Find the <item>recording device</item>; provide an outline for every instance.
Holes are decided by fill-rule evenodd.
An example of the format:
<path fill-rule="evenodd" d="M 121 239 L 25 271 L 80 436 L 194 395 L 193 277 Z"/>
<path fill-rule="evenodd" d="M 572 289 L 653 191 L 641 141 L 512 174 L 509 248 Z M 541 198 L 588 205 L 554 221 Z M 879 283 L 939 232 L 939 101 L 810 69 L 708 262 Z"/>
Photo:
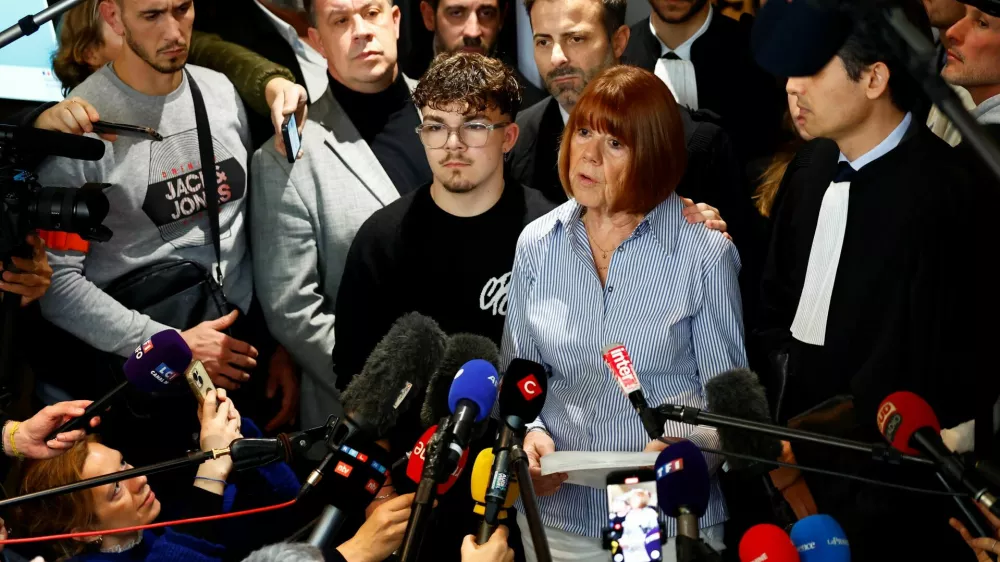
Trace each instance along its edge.
<path fill-rule="evenodd" d="M 507 519 L 508 509 L 513 505 L 519 494 L 518 482 L 513 475 L 509 475 L 509 481 L 504 483 L 506 492 L 503 502 L 499 507 L 493 523 L 488 523 L 485 517 L 490 507 L 487 503 L 487 488 L 495 483 L 491 474 L 495 461 L 493 451 L 484 448 L 478 455 L 472 469 L 470 487 L 471 495 L 476 504 L 474 508 L 474 513 L 484 517 L 479 529 L 476 539 L 477 544 L 485 544 L 496 529 L 500 521 Z"/>
<path fill-rule="evenodd" d="M 130 384 L 139 390 L 148 393 L 157 393 L 168 387 L 179 375 L 187 370 L 192 361 L 192 352 L 179 333 L 173 330 L 165 330 L 154 335 L 137 347 L 123 365 L 123 370 L 126 380 L 86 408 L 82 415 L 63 424 L 46 438 L 47 441 L 55 438 L 58 434 L 83 428 L 90 428 L 90 419 L 103 413 L 110 407 L 112 400 Z"/>
<path fill-rule="evenodd" d="M 798 551 L 801 562 L 851 562 L 849 542 L 843 530 L 833 517 L 825 514 L 818 514 L 803 518 L 794 525 L 790 533 L 790 538 Z"/>
<path fill-rule="evenodd" d="M 771 524 L 759 524 L 750 528 L 743 536 L 739 544 L 739 562 L 800 562 L 799 554 L 789 535 L 779 527 Z"/>
<path fill-rule="evenodd" d="M 414 446 L 413 450 L 408 453 L 408 459 L 406 469 L 406 475 L 413 482 L 419 484 L 423 475 L 427 457 L 427 450 L 431 440 L 438 430 L 438 425 L 434 425 L 425 432 Z M 438 484 L 436 491 L 437 495 L 444 495 L 454 486 L 461 474 L 467 461 L 468 455 L 468 450 L 464 449 L 455 467 L 448 475 L 446 480 Z"/>
<path fill-rule="evenodd" d="M 877 415 L 877 423 L 880 431 L 888 442 L 901 451 L 912 454 L 919 452 L 925 454 L 932 459 L 943 476 L 950 482 L 969 494 L 972 498 L 996 516 L 1000 516 L 1000 507 L 994 494 L 989 491 L 985 479 L 974 470 L 967 469 L 962 461 L 945 446 L 940 437 L 940 423 L 930 406 L 921 398 L 915 394 L 903 391 L 891 394 L 882 402 Z"/>
<path fill-rule="evenodd" d="M 321 481 L 328 466 L 341 446 L 350 439 L 357 439 L 372 443 L 386 434 L 395 424 L 401 412 L 408 410 L 416 402 L 421 391 L 427 387 L 428 381 L 443 356 L 446 337 L 434 320 L 417 313 L 410 313 L 399 318 L 371 352 L 360 374 L 350 382 L 341 397 L 345 415 L 330 422 L 332 426 L 327 443 L 328 453 L 310 474 L 300 490 L 300 498 Z"/>
<path fill-rule="evenodd" d="M 455 375 L 464 364 L 475 359 L 485 360 L 499 371 L 499 349 L 490 339 L 479 335 L 460 333 L 448 337 L 444 352 L 430 380 L 420 414 L 421 423 L 425 428 L 437 424 L 441 417 L 452 415 L 448 400 Z"/>
<path fill-rule="evenodd" d="M 734 369 L 713 377 L 705 386 L 708 411 L 721 415 L 767 424 L 772 424 L 766 393 L 756 374 L 746 369 Z M 719 426 L 717 430 L 723 446 L 727 451 L 772 460 L 779 458 L 782 453 L 782 445 L 780 439 L 758 432 L 723 426 Z M 731 456 L 726 459 L 731 469 L 736 470 L 749 468 L 754 462 Z"/>
<path fill-rule="evenodd" d="M 689 441 L 683 440 L 669 446 L 658 455 L 655 466 L 656 484 L 660 500 L 660 509 L 664 515 L 677 520 L 676 554 L 678 562 L 721 560 L 721 556 L 701 540 L 698 519 L 707 511 L 710 497 L 710 477 L 707 462 L 699 448 Z"/>
<path fill-rule="evenodd" d="M 125 124 L 115 123 L 103 121 L 97 121 L 92 124 L 94 131 L 99 134 L 113 134 L 158 142 L 164 139 L 154 128 Z"/>
<path fill-rule="evenodd" d="M 658 421 L 654 411 L 650 409 L 646 401 L 639 382 L 638 377 L 629 355 L 624 345 L 620 343 L 616 343 L 604 348 L 602 355 L 612 374 L 636 411 L 640 416 L 644 427 L 651 439 L 657 439 L 663 436 L 664 432 L 663 424 Z"/>
<path fill-rule="evenodd" d="M 645 562 L 661 560 L 660 529 L 655 471 L 648 469 L 613 471 L 608 475 L 606 483 L 609 509 L 609 525 L 604 531 L 604 548 L 611 551 L 611 561 L 616 562 Z"/>
<path fill-rule="evenodd" d="M 216 389 L 209 375 L 202 362 L 197 360 L 192 362 L 185 372 L 185 378 L 198 403 L 199 407 L 203 405 L 208 392 Z"/>
<path fill-rule="evenodd" d="M 11 257 L 31 258 L 33 249 L 25 242 L 28 234 L 39 229 L 79 234 L 84 239 L 102 242 L 110 239 L 113 233 L 102 224 L 109 211 L 109 202 L 102 190 L 110 184 L 89 183 L 79 188 L 42 186 L 31 169 L 30 158 L 49 155 L 88 160 L 100 160 L 104 153 L 104 144 L 99 140 L 26 127 L 0 126 L 0 262 L 6 271 L 19 272 L 12 262 Z M 0 408 L 5 408 L 16 393 L 9 383 L 18 384 L 8 378 L 14 373 L 12 339 L 15 330 L 14 314 L 20 306 L 19 298 L 4 298 L 0 312 L 3 322 L 0 344 Z"/>
<path fill-rule="evenodd" d="M 291 114 L 285 120 L 282 125 L 281 130 L 286 152 L 286 158 L 289 163 L 294 164 L 301 149 L 301 140 L 299 134 L 295 115 Z"/>
<path fill-rule="evenodd" d="M 512 470 L 511 448 L 514 442 L 523 442 L 526 424 L 538 417 L 544 405 L 548 379 L 545 368 L 536 362 L 515 358 L 511 362 L 503 378 L 499 391 L 498 402 L 501 425 L 494 448 L 490 456 L 492 465 L 489 473 L 488 488 L 485 492 L 484 507 L 484 520 L 480 528 L 479 539 L 487 539 L 518 493 L 508 491 L 508 485 L 514 477 Z"/>

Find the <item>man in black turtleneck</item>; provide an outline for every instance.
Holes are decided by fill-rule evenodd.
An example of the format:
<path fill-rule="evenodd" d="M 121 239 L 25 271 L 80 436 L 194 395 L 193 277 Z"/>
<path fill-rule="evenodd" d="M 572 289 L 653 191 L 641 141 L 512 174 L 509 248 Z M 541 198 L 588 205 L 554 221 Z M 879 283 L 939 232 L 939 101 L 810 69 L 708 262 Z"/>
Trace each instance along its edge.
<path fill-rule="evenodd" d="M 358 228 L 374 212 L 432 179 L 431 171 L 415 129 L 422 122 L 409 96 L 414 84 L 398 70 L 396 49 L 400 11 L 387 0 L 306 0 L 312 23 L 309 35 L 327 61 L 331 84 L 324 95 L 313 103 L 302 135 L 303 157 L 292 165 L 269 144 L 255 154 L 252 171 L 253 185 L 251 200 L 253 221 L 254 281 L 270 328 L 303 369 L 301 412 L 303 426 L 322 425 L 330 414 L 339 411 L 333 362 L 335 303 L 348 250 Z"/>

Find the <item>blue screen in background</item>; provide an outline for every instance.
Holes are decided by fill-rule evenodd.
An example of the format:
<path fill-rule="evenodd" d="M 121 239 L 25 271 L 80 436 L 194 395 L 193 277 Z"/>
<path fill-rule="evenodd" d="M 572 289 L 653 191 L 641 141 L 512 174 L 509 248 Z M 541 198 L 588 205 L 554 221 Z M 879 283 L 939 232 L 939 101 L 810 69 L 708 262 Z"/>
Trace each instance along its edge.
<path fill-rule="evenodd" d="M 0 50 L 0 98 L 33 101 L 55 101 L 63 99 L 60 83 L 51 70 L 51 57 L 57 46 L 56 38 L 53 22 L 44 25 L 33 35 L 19 39 Z M 0 30 L 10 27 L 26 15 L 38 13 L 47 7 L 46 0 L 0 0 Z"/>

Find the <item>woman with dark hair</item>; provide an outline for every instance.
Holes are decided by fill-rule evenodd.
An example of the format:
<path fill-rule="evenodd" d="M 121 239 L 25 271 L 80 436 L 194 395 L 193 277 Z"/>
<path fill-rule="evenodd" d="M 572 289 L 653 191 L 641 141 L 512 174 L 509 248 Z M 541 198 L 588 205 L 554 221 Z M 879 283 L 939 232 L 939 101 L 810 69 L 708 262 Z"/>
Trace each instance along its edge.
<path fill-rule="evenodd" d="M 567 122 L 559 157 L 560 179 L 571 200 L 526 227 L 518 242 L 509 295 L 502 364 L 521 357 L 542 363 L 552 373 L 543 413 L 531 425 L 524 444 L 554 560 L 583 562 L 607 560 L 600 539 L 602 522 L 607 520 L 607 497 L 602 490 L 564 484 L 565 474 L 540 475 L 540 458 L 556 450 L 597 451 L 661 450 L 664 444 L 650 439 L 601 357 L 603 348 L 619 342 L 627 347 L 648 402 L 705 407 L 704 385 L 715 375 L 746 364 L 736 249 L 722 234 L 683 220 L 681 199 L 673 192 L 685 170 L 686 152 L 680 114 L 670 90 L 651 73 L 633 66 L 611 67 L 587 86 Z M 722 549 L 722 523 L 728 518 L 721 491 L 714 476 L 709 507 L 700 521 L 705 539 L 717 549 Z M 668 421 L 665 435 L 712 447 L 719 444 L 715 431 Z M 529 562 L 535 558 L 525 521 L 519 517 Z M 676 535 L 675 522 L 667 521 L 666 536 Z M 663 547 L 665 559 L 672 560 L 672 542 Z M 713 473 L 721 460 L 708 457 Z"/>

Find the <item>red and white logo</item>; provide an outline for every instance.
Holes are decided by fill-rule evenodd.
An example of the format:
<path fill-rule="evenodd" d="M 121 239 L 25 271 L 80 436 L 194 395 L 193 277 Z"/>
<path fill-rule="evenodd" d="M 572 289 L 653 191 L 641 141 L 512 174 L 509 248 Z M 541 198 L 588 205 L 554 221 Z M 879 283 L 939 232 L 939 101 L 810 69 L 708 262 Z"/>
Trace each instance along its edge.
<path fill-rule="evenodd" d="M 344 477 L 349 477 L 353 469 L 350 465 L 342 461 L 339 461 L 334 470 L 335 473 Z"/>
<path fill-rule="evenodd" d="M 537 378 L 532 374 L 530 374 L 526 377 L 521 379 L 516 383 L 525 400 L 530 401 L 542 395 L 542 390 Z"/>
<path fill-rule="evenodd" d="M 149 353 L 154 347 L 154 346 L 151 340 L 146 340 L 142 345 L 142 349 L 143 353 Z"/>
<path fill-rule="evenodd" d="M 357 459 L 361 462 L 367 462 L 368 460 L 368 456 L 363 453 L 358 452 Z"/>
<path fill-rule="evenodd" d="M 365 488 L 369 493 L 374 494 L 378 492 L 379 486 L 377 482 L 373 479 L 370 479 L 366 484 Z"/>
<path fill-rule="evenodd" d="M 631 360 L 627 351 L 623 344 L 616 344 L 604 350 L 603 357 L 614 377 L 621 387 L 625 394 L 629 394 L 635 391 L 641 390 L 641 386 Z"/>

